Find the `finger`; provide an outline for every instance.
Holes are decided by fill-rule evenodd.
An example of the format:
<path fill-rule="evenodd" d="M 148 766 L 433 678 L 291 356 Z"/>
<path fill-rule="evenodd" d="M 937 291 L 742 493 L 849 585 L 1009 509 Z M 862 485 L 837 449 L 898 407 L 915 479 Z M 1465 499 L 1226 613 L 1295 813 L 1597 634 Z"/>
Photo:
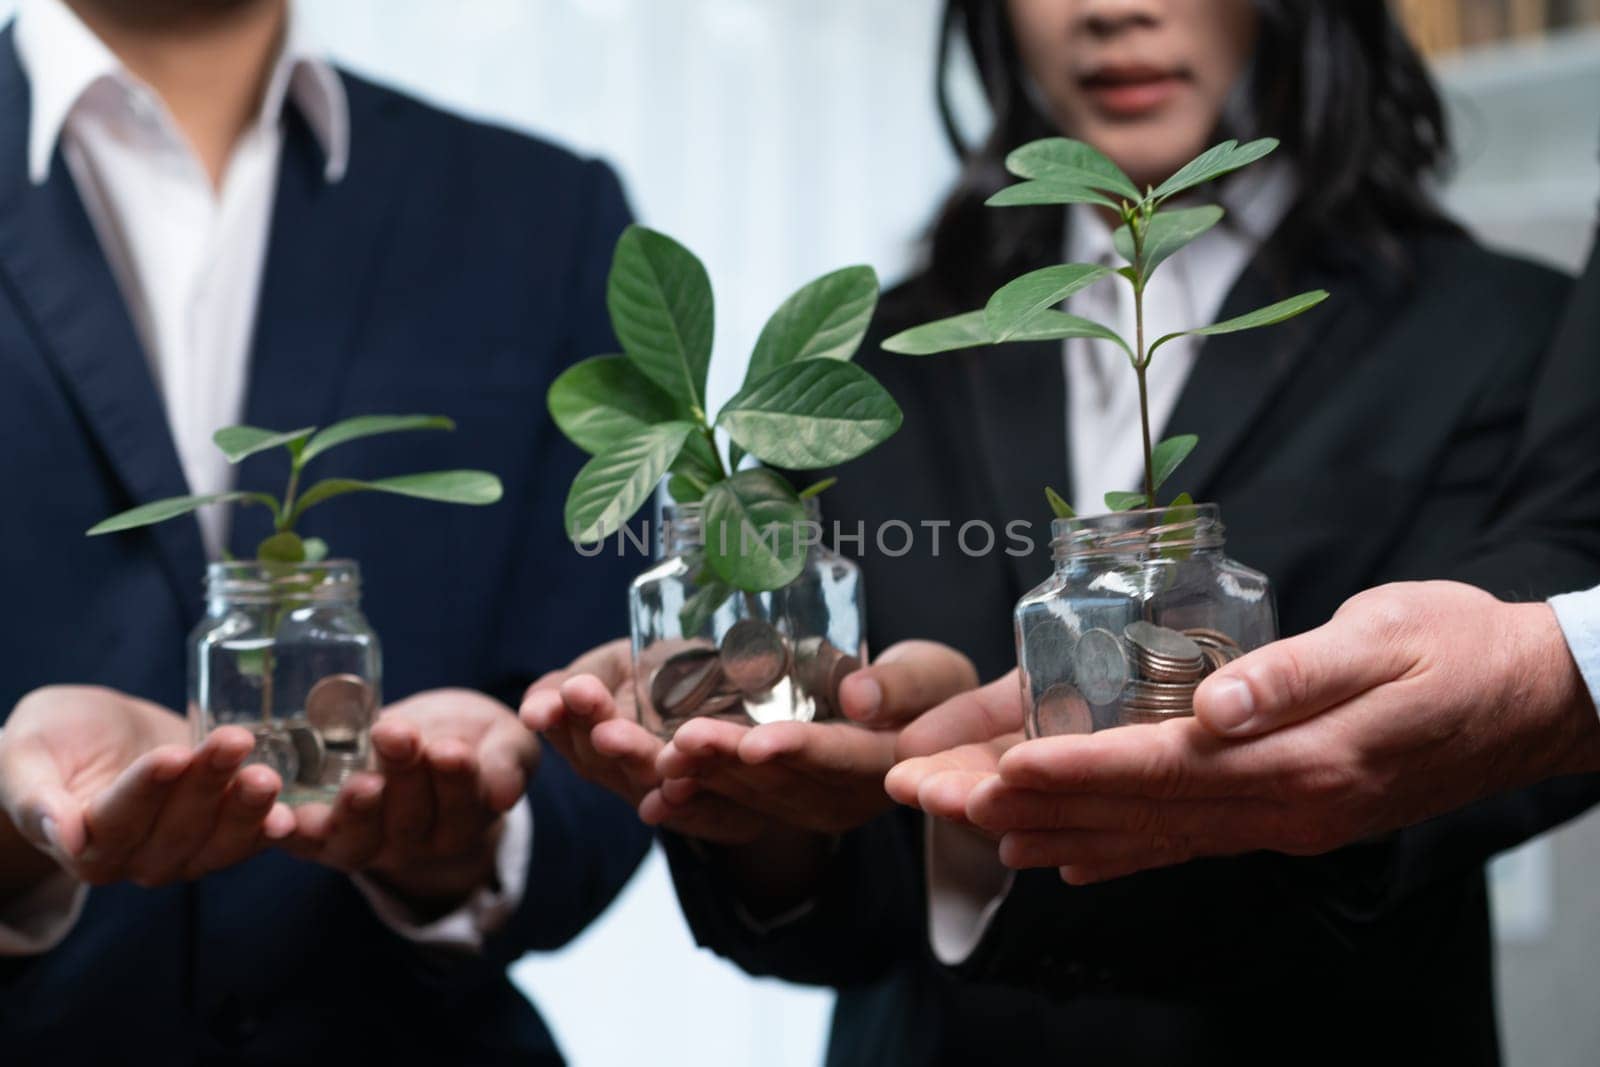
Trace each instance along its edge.
<path fill-rule="evenodd" d="M 881 727 L 898 725 L 911 720 L 957 694 L 974 688 L 979 684 L 976 669 L 966 656 L 950 647 L 932 641 L 905 641 L 890 647 L 870 665 L 847 675 L 840 687 L 840 702 L 845 716 L 862 723 Z"/>
<path fill-rule="evenodd" d="M 407 850 L 420 850 L 429 840 L 433 831 L 434 817 L 433 787 L 420 735 L 415 726 L 402 720 L 382 720 L 373 728 L 372 739 L 380 771 L 384 779 L 384 837 L 388 845 Z"/>
<path fill-rule="evenodd" d="M 967 814 L 968 803 L 973 791 L 994 776 L 976 772 L 958 771 L 945 771 L 928 776 L 918 786 L 915 805 L 931 816 L 953 822 L 966 823 L 970 821 Z"/>
<path fill-rule="evenodd" d="M 639 804 L 638 811 L 641 820 L 648 825 L 662 827 L 684 835 L 723 845 L 740 845 L 755 840 L 771 825 L 758 815 L 718 797 L 706 795 L 696 796 L 681 804 L 672 804 L 663 797 L 661 790 L 655 789 L 646 794 Z"/>
<path fill-rule="evenodd" d="M 1275 768 L 1272 757 L 1282 757 L 1275 746 L 1240 745 L 1218 739 L 1189 719 L 1158 724 L 1121 727 L 1087 735 L 1057 736 L 1026 741 L 1011 748 L 999 759 L 999 774 L 1008 785 L 1021 789 L 1084 795 L 1137 796 L 1169 799 L 1262 795 L 1273 775 L 1284 773 L 1281 761 Z"/>
<path fill-rule="evenodd" d="M 900 733 L 896 754 L 901 758 L 924 756 L 1022 730 L 1023 718 L 1021 689 L 1018 674 L 1014 671 L 987 685 L 960 693 L 924 714 Z"/>
<path fill-rule="evenodd" d="M 721 763 L 738 761 L 739 744 L 750 728 L 733 722 L 710 718 L 692 719 L 678 728 L 671 741 L 665 744 L 657 758 L 656 771 L 661 778 L 691 777 Z"/>
<path fill-rule="evenodd" d="M 780 723 L 763 724 L 747 731 L 737 745 L 737 755 L 743 762 L 753 765 L 779 761 L 794 769 L 827 778 L 870 778 L 875 783 L 881 780 L 893 762 L 895 736 L 892 732 L 860 728 L 852 724 Z"/>
<path fill-rule="evenodd" d="M 1172 801 L 1139 797 L 1080 795 L 1021 790 L 997 778 L 983 782 L 968 798 L 965 814 L 977 826 L 994 833 L 1027 830 L 1080 830 L 1143 835 L 1187 836 L 1215 834 L 1225 836 L 1232 834 L 1260 839 L 1273 835 L 1282 817 L 1281 807 L 1260 801 L 1191 799 Z"/>
<path fill-rule="evenodd" d="M 1195 719 L 1217 736 L 1242 737 L 1266 733 L 1309 718 L 1362 693 L 1403 677 L 1414 661 L 1373 622 L 1372 612 L 1361 610 L 1358 601 L 1315 630 L 1264 646 L 1223 667 L 1202 682 L 1194 695 Z"/>
<path fill-rule="evenodd" d="M 244 766 L 234 778 L 222 801 L 215 827 L 209 839 L 188 861 L 182 873 L 184 879 L 193 879 L 233 865 L 249 857 L 267 840 L 267 820 L 278 806 L 276 802 L 281 788 L 280 777 L 264 765 Z"/>
<path fill-rule="evenodd" d="M 566 704 L 558 688 L 535 688 L 526 695 L 519 710 L 519 718 L 528 729 L 539 732 L 547 732 L 565 724 L 566 717 Z"/>
<path fill-rule="evenodd" d="M 427 761 L 431 777 L 435 808 L 432 846 L 446 856 L 458 856 L 468 851 L 481 837 L 483 829 L 492 819 L 493 813 L 482 802 L 478 786 L 478 763 L 475 751 L 456 739 L 445 739 L 428 745 Z"/>
<path fill-rule="evenodd" d="M 538 764 L 541 749 L 537 740 L 513 717 L 503 716 L 487 731 L 479 743 L 477 755 L 479 800 L 492 813 L 499 814 L 509 810 L 524 794 L 528 781 Z"/>
<path fill-rule="evenodd" d="M 1002 863 L 1014 869 L 1046 867 L 1081 866 L 1093 868 L 1141 869 L 1185 862 L 1196 854 L 1197 844 L 1183 836 L 1143 835 L 1074 830 L 1070 831 L 1016 831 L 1003 835 L 998 852 Z"/>
<path fill-rule="evenodd" d="M 660 738 L 636 723 L 624 720 L 615 720 L 598 724 L 591 735 L 590 740 L 596 754 L 616 767 L 629 788 L 637 790 L 636 797 L 641 798 L 648 789 L 656 787 L 660 780 L 654 768 L 664 743 Z"/>
<path fill-rule="evenodd" d="M 96 881 L 120 874 L 121 864 L 149 835 L 163 806 L 190 764 L 191 752 L 177 746 L 161 746 L 146 753 L 129 765 L 109 787 L 91 799 L 84 812 L 85 846 L 79 855 L 87 880 Z"/>
<path fill-rule="evenodd" d="M 352 775 L 342 784 L 319 835 L 323 841 L 317 860 L 331 867 L 348 872 L 361 870 L 373 863 L 384 847 L 384 793 L 388 782 L 376 773 L 359 772 Z"/>
<path fill-rule="evenodd" d="M 62 859 L 74 858 L 84 847 L 86 835 L 82 805 L 67 789 L 59 763 L 44 746 L 23 742 L 0 749 L 0 800 L 7 815 L 24 838 L 37 847 Z"/>
<path fill-rule="evenodd" d="M 194 752 L 186 771 L 170 793 L 145 840 L 125 858 L 129 877 L 139 884 L 160 885 L 181 878 L 191 859 L 198 855 L 218 826 L 224 801 L 235 776 L 256 745 L 252 733 L 240 727 L 230 726 L 214 730 Z"/>

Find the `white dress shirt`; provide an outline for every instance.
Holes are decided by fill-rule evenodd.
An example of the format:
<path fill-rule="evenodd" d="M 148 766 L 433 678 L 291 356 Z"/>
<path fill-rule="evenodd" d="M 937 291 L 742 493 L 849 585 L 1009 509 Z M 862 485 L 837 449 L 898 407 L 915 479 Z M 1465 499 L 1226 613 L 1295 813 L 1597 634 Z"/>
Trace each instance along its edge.
<path fill-rule="evenodd" d="M 1582 677 L 1597 708 L 1600 709 L 1600 586 L 1585 591 L 1569 593 L 1553 597 L 1549 601 Z"/>
<path fill-rule="evenodd" d="M 1220 199 L 1229 212 L 1224 221 L 1158 267 L 1143 296 L 1146 339 L 1214 322 L 1235 282 L 1288 208 L 1292 179 L 1285 168 L 1268 164 L 1237 175 L 1223 186 Z M 1143 452 L 1137 381 L 1126 353 L 1109 342 L 1075 338 L 1064 343 L 1067 395 L 1065 399 L 1074 508 L 1081 515 L 1105 513 L 1104 496 L 1109 491 L 1139 491 L 1143 477 Z M 970 957 L 1010 888 L 1014 875 L 999 862 L 995 843 L 977 833 L 942 820 L 928 818 L 926 854 L 930 941 L 938 959 L 952 965 Z M 1162 346 L 1146 371 L 1153 442 L 1161 440 L 1201 347 L 1198 339 L 1182 338 Z M 1131 289 L 1123 279 L 1110 277 L 1071 297 L 1066 310 L 1110 326 L 1132 344 L 1135 332 Z M 1111 228 L 1092 208 L 1076 204 L 1069 209 L 1067 261 L 1121 266 L 1113 248 Z"/>
<path fill-rule="evenodd" d="M 48 180 L 58 146 L 108 259 L 160 390 L 177 453 L 192 494 L 218 493 L 232 488 L 233 468 L 210 438 L 217 429 L 240 422 L 283 139 L 282 108 L 292 98 L 324 151 L 326 181 L 342 179 L 350 153 L 349 109 L 339 74 L 304 41 L 294 12 L 256 117 L 240 138 L 216 187 L 158 94 L 131 73 L 62 0 L 23 0 L 14 23 L 15 45 L 31 91 L 28 173 L 36 185 Z M 423 927 L 414 923 L 402 904 L 360 877 L 356 882 L 381 918 L 404 936 L 428 944 L 474 948 L 521 902 L 533 835 L 531 813 L 525 797 L 507 818 L 497 858 L 499 889 L 477 893 L 459 910 Z M 59 942 L 75 922 L 87 890 L 63 874 L 0 913 L 0 955 L 44 952 Z M 198 513 L 209 558 L 220 558 L 227 531 L 227 509 L 213 506 Z"/>

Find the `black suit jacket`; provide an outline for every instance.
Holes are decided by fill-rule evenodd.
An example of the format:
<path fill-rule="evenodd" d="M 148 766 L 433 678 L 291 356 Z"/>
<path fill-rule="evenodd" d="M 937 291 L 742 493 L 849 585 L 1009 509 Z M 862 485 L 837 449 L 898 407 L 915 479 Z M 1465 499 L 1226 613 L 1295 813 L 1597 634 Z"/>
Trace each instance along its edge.
<path fill-rule="evenodd" d="M 321 151 L 298 112 L 289 113 L 247 387 L 246 422 L 282 430 L 370 412 L 442 412 L 458 420 L 457 433 L 387 436 L 349 445 L 318 461 L 319 475 L 365 478 L 430 469 L 487 466 L 502 475 L 507 495 L 493 508 L 455 508 L 375 495 L 332 502 L 309 514 L 304 528 L 362 564 L 364 609 L 383 640 L 386 698 L 444 685 L 469 685 L 515 703 L 530 680 L 619 630 L 632 563 L 611 553 L 582 561 L 561 530 L 562 497 L 581 459 L 545 415 L 544 392 L 564 364 L 614 345 L 602 297 L 612 247 L 629 214 L 611 170 L 521 135 L 466 122 L 345 74 L 353 139 L 349 171 L 337 184 L 324 181 Z M 535 825 L 525 901 L 476 959 L 415 946 L 382 924 L 345 875 L 274 851 L 195 882 L 148 891 L 126 883 L 93 890 L 81 919 L 61 946 L 35 959 L 0 959 L 0 1060 L 10 1064 L 431 1062 L 458 1064 L 559 1062 L 550 1033 L 505 976 L 505 963 L 531 948 L 555 947 L 574 937 L 626 882 L 650 841 L 632 811 L 548 753 L 528 793 Z M 0 40 L 0 463 L 11 501 L 0 527 L 0 718 L 27 689 L 56 682 L 104 683 L 178 709 L 184 706 L 186 635 L 199 619 L 205 556 L 193 518 L 97 539 L 82 536 L 91 523 L 135 504 L 188 491 L 146 358 L 61 155 L 42 187 L 26 176 L 28 91 L 7 30 Z M 239 487 L 282 492 L 283 459 L 265 454 L 241 465 Z M 268 528 L 259 508 L 234 514 L 231 551 L 247 557 Z"/>
<path fill-rule="evenodd" d="M 1396 835 L 1311 859 L 1264 853 L 1198 862 L 1081 889 L 1064 886 L 1053 871 L 1022 872 L 973 957 L 953 971 L 930 960 L 919 819 L 894 813 L 847 837 L 807 917 L 764 934 L 739 921 L 719 872 L 669 842 L 684 908 L 699 939 L 753 971 L 840 986 L 830 1064 L 1032 1063 L 1141 1064 L 1388 1062 L 1407 1048 L 1443 1064 L 1496 1062 L 1488 910 L 1481 866 L 1489 855 L 1579 812 L 1600 794 L 1593 780 L 1573 780 L 1513 795 Z M 1355 591 L 1394 579 L 1464 575 L 1505 596 L 1539 597 L 1600 580 L 1600 410 L 1593 334 L 1546 360 L 1569 284 L 1555 273 L 1487 252 L 1455 233 L 1430 233 L 1409 241 L 1414 275 L 1351 258 L 1300 271 L 1282 288 L 1255 264 L 1228 295 L 1222 318 L 1318 284 L 1334 293 L 1325 305 L 1281 327 L 1208 339 L 1168 426 L 1201 441 L 1172 486 L 1221 505 L 1230 555 L 1272 576 L 1285 635 L 1320 624 Z M 825 508 L 844 523 L 1035 520 L 1033 553 L 1022 556 L 916 552 L 897 558 L 867 550 L 863 561 L 874 647 L 910 637 L 936 638 L 969 652 L 987 679 L 1013 667 L 1011 604 L 1049 573 L 1042 485 L 1069 485 L 1063 366 L 1057 345 L 1020 345 L 919 359 L 884 354 L 870 341 L 861 358 L 902 402 L 906 424 L 884 447 L 845 469 Z M 877 339 L 909 324 L 895 306 L 926 302 L 916 283 L 887 299 Z"/>

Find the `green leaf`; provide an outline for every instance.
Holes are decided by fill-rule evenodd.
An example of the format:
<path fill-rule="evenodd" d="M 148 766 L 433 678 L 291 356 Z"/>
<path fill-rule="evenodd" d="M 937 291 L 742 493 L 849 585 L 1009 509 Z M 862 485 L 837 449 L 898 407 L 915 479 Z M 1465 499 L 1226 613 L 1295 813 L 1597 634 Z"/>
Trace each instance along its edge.
<path fill-rule="evenodd" d="M 1154 190 L 1153 199 L 1164 199 L 1237 170 L 1266 156 L 1278 147 L 1279 142 L 1272 138 L 1263 138 L 1240 145 L 1231 139 L 1211 148 L 1186 164 Z"/>
<path fill-rule="evenodd" d="M 1074 510 L 1056 490 L 1048 486 L 1044 488 L 1046 497 L 1053 514 L 1057 518 L 1069 519 L 1076 517 Z"/>
<path fill-rule="evenodd" d="M 1189 493 L 1185 492 L 1174 499 L 1162 516 L 1161 525 L 1176 525 L 1192 521 L 1197 516 L 1197 509 Z M 1165 547 L 1159 553 L 1162 558 L 1175 559 L 1186 559 L 1192 557 L 1193 547 Z M 1190 538 L 1189 533 L 1179 530 L 1171 530 L 1159 536 L 1158 541 L 1165 542 Z"/>
<path fill-rule="evenodd" d="M 813 280 L 789 297 L 765 324 L 753 351 L 745 377 L 746 384 L 763 378 L 777 367 L 806 359 L 848 360 L 853 357 L 872 319 L 878 296 L 878 278 L 870 266 L 851 266 Z"/>
<path fill-rule="evenodd" d="M 1152 450 L 1152 470 L 1151 475 L 1154 488 L 1158 490 L 1182 462 L 1192 451 L 1199 441 L 1195 434 L 1174 436 L 1161 442 Z"/>
<path fill-rule="evenodd" d="M 681 474 L 671 474 L 668 480 L 667 489 L 668 493 L 675 502 L 681 504 L 697 502 L 702 499 L 707 487 L 704 483 L 696 481 L 691 475 Z"/>
<path fill-rule="evenodd" d="M 813 483 L 800 491 L 798 495 L 801 500 L 812 499 L 839 482 L 837 476 L 831 476 Z"/>
<path fill-rule="evenodd" d="M 980 310 L 932 322 L 907 330 L 888 339 L 883 346 L 888 351 L 906 355 L 926 355 L 957 349 L 996 344 L 995 340 L 988 328 L 986 311 Z M 1053 310 L 1037 312 L 1010 340 L 1014 342 L 1063 339 L 1081 337 L 1111 341 L 1132 355 L 1126 342 L 1112 330 L 1084 318 Z"/>
<path fill-rule="evenodd" d="M 317 429 L 313 426 L 285 432 L 273 431 L 245 425 L 218 429 L 213 435 L 213 441 L 223 452 L 230 463 L 237 463 L 251 455 L 281 446 L 288 446 L 293 454 L 298 454 L 299 448 Z"/>
<path fill-rule="evenodd" d="M 1064 138 L 1047 138 L 1026 144 L 1012 151 L 1006 158 L 1006 167 L 1011 173 L 1023 178 L 1052 179 L 1114 193 L 1136 202 L 1142 199 L 1140 191 L 1127 175 L 1108 157 L 1085 142 Z"/>
<path fill-rule="evenodd" d="M 1214 204 L 1200 207 L 1158 212 L 1150 218 L 1145 231 L 1142 259 L 1136 260 L 1146 282 L 1159 264 L 1216 225 L 1224 215 L 1224 210 Z M 1124 225 L 1114 233 L 1113 239 L 1118 252 L 1130 261 L 1134 261 L 1132 237 Z"/>
<path fill-rule="evenodd" d="M 1006 284 L 991 297 L 985 310 L 987 328 L 997 343 L 1007 341 L 1028 324 L 1037 312 L 1052 308 L 1080 290 L 1112 274 L 1110 268 L 1089 264 L 1067 264 L 1035 270 Z"/>
<path fill-rule="evenodd" d="M 640 372 L 624 355 L 603 355 L 584 360 L 565 370 L 551 385 L 547 395 L 547 406 L 556 424 L 575 445 L 594 456 L 650 425 L 683 418 L 688 411 Z"/>
<path fill-rule="evenodd" d="M 710 440 L 697 428 L 686 441 L 682 451 L 669 469 L 672 473 L 690 476 L 707 485 L 722 478 L 723 472 L 715 450 Z"/>
<path fill-rule="evenodd" d="M 445 470 L 397 476 L 370 481 L 338 478 L 319 481 L 302 495 L 285 525 L 292 528 L 308 509 L 329 499 L 355 492 L 378 492 L 440 502 L 479 506 L 493 504 L 501 498 L 503 490 L 499 479 L 493 474 L 477 470 Z"/>
<path fill-rule="evenodd" d="M 799 543 L 799 524 L 805 520 L 804 506 L 785 479 L 768 469 L 756 468 L 736 473 L 728 479 L 710 487 L 701 507 L 707 565 L 718 578 L 739 589 L 754 592 L 779 589 L 798 576 L 803 567 L 805 554 Z"/>
<path fill-rule="evenodd" d="M 294 564 L 306 561 L 307 557 L 306 545 L 299 536 L 290 531 L 282 531 L 267 538 L 257 545 L 256 555 L 257 559 L 266 562 Z"/>
<path fill-rule="evenodd" d="M 706 578 L 701 586 L 685 602 L 679 613 L 679 624 L 684 637 L 696 636 L 701 632 L 720 606 L 734 593 L 733 588 L 717 578 Z"/>
<path fill-rule="evenodd" d="M 737 441 L 730 440 L 729 447 L 728 470 L 737 471 L 748 453 Z"/>
<path fill-rule="evenodd" d="M 1051 177 L 1026 181 L 1004 188 L 991 196 L 984 202 L 988 207 L 1007 207 L 1074 204 L 1079 203 L 1090 204 L 1115 209 L 1119 207 L 1117 202 L 1103 194 L 1087 187 Z"/>
<path fill-rule="evenodd" d="M 328 544 L 324 539 L 316 537 L 303 538 L 305 561 L 311 563 L 321 562 L 327 558 L 330 550 Z"/>
<path fill-rule="evenodd" d="M 1104 501 L 1108 509 L 1112 511 L 1124 511 L 1147 507 L 1147 498 L 1141 493 L 1114 491 L 1105 494 Z"/>
<path fill-rule="evenodd" d="M 617 244 L 608 281 L 607 304 L 612 324 L 627 356 L 642 373 L 688 409 L 704 408 L 704 387 L 711 354 L 714 323 L 714 307 L 710 281 L 703 265 L 687 248 L 663 234 L 633 224 L 624 232 Z"/>
<path fill-rule="evenodd" d="M 306 445 L 299 457 L 300 465 L 307 463 L 316 456 L 340 445 L 362 438 L 391 433 L 430 430 L 453 430 L 456 424 L 448 417 L 436 415 L 367 415 L 345 419 L 316 433 Z"/>
<path fill-rule="evenodd" d="M 869 373 L 854 364 L 830 360 L 806 360 L 781 366 L 754 383 L 746 386 L 722 408 L 717 421 L 747 452 L 769 464 L 796 469 L 826 467 L 858 457 L 892 435 L 901 426 L 902 412 L 889 394 Z"/>
<path fill-rule="evenodd" d="M 1150 354 L 1169 341 L 1185 336 L 1211 336 L 1236 332 L 1275 324 L 1294 317 L 1316 306 L 1328 298 L 1328 291 L 1319 289 L 1302 293 L 1237 317 L 1207 326 L 1164 335 L 1150 346 Z"/>
<path fill-rule="evenodd" d="M 686 422 L 669 422 L 650 427 L 626 439 L 592 459 L 579 471 L 570 489 L 565 508 L 566 529 L 572 540 L 580 544 L 600 541 L 612 534 L 631 518 L 650 496 L 696 427 Z"/>
<path fill-rule="evenodd" d="M 278 501 L 270 495 L 252 492 L 234 491 L 214 494 L 167 498 L 136 507 L 113 516 L 98 523 L 86 531 L 86 536 L 96 536 L 155 524 L 190 513 L 201 507 L 213 504 L 237 502 L 258 504 L 268 507 L 276 523 L 279 508 Z"/>

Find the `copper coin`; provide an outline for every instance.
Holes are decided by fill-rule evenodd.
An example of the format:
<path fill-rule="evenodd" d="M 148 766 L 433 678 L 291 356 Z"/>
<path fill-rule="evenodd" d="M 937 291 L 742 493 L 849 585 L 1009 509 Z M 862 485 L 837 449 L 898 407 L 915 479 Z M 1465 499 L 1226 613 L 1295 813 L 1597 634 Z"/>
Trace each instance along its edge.
<path fill-rule="evenodd" d="M 722 679 L 717 653 L 710 649 L 692 649 L 671 656 L 657 668 L 650 682 L 650 699 L 657 712 L 665 717 L 685 717 L 694 713 L 702 703 L 716 691 Z"/>
<path fill-rule="evenodd" d="M 370 728 L 376 709 L 376 697 L 372 686 L 355 674 L 338 674 L 322 678 L 310 689 L 305 701 L 305 716 L 310 727 L 320 733 L 354 735 Z"/>
<path fill-rule="evenodd" d="M 1085 734 L 1093 731 L 1093 718 L 1089 704 L 1075 686 L 1065 683 L 1059 683 L 1049 687 L 1038 697 L 1031 717 L 1034 736 L 1052 736 L 1064 734 Z"/>
<path fill-rule="evenodd" d="M 755 619 L 743 619 L 733 625 L 723 637 L 720 648 L 721 669 L 731 683 L 747 696 L 765 693 L 787 674 L 790 666 L 788 648 L 781 635 L 771 624 Z"/>

